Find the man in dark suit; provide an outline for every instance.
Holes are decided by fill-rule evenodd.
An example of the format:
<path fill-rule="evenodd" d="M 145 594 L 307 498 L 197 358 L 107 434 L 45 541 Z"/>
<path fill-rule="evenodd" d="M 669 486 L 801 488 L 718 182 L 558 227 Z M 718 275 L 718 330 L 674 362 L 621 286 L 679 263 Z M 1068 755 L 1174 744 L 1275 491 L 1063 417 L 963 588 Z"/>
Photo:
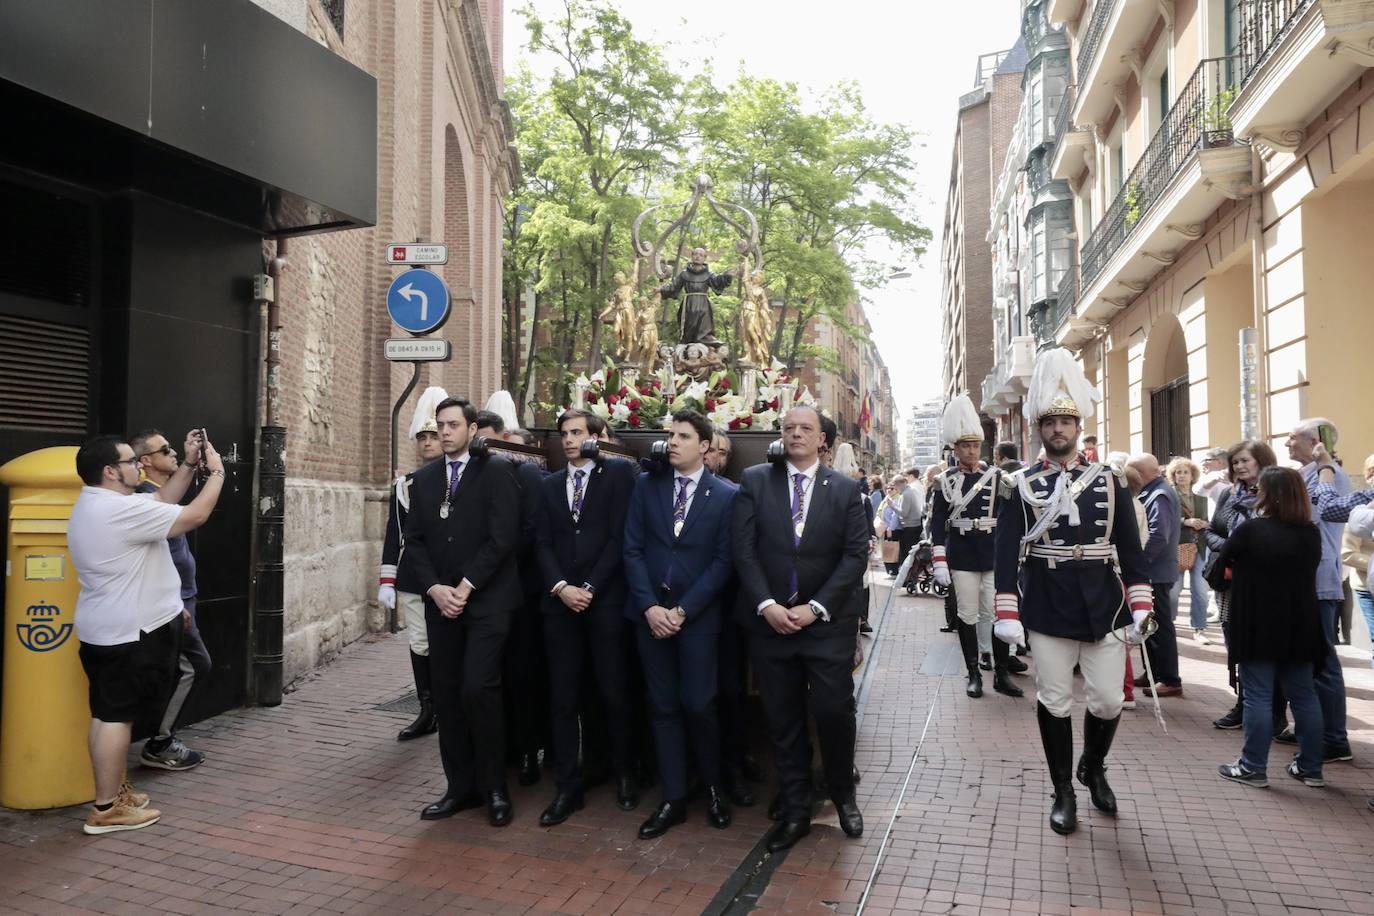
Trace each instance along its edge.
<path fill-rule="evenodd" d="M 539 819 L 543 827 L 561 823 L 583 804 L 583 775 L 579 761 L 580 736 L 579 713 L 584 676 L 590 668 L 602 706 L 617 780 L 617 802 L 626 811 L 638 804 L 631 772 L 632 748 L 629 683 L 625 660 L 623 609 L 625 592 L 621 561 L 625 513 L 634 481 L 634 464 L 618 460 L 595 461 L 581 457 L 581 444 L 589 438 L 588 411 L 570 408 L 559 417 L 558 428 L 567 466 L 544 480 L 540 522 L 536 529 L 538 569 L 549 671 L 556 781 L 554 798 Z"/>
<path fill-rule="evenodd" d="M 540 519 L 544 473 L 534 463 L 512 460 L 520 495 L 519 511 L 521 530 L 516 554 L 523 596 L 522 603 L 513 617 L 504 652 L 503 691 L 508 759 L 516 765 L 519 785 L 532 785 L 541 779 L 539 752 L 549 744 L 550 728 L 549 693 L 540 607 L 543 595 L 536 574 L 536 532 Z M 510 442 L 514 436 L 498 413 L 484 410 L 477 413 L 477 435 L 494 442 Z"/>
<path fill-rule="evenodd" d="M 440 402 L 435 412 L 443 458 L 416 471 L 405 529 L 406 555 L 425 600 L 432 683 L 438 715 L 440 753 L 448 785 L 444 796 L 421 811 L 422 819 L 440 819 L 485 802 L 492 826 L 504 826 L 511 821 L 512 809 L 503 777 L 504 735 L 502 704 L 502 656 L 511 621 L 523 598 L 515 558 L 520 531 L 519 488 L 512 465 L 504 459 L 470 454 L 469 445 L 476 432 L 476 411 L 468 401 L 450 398 Z"/>
<path fill-rule="evenodd" d="M 815 407 L 795 407 L 784 416 L 783 437 L 787 460 L 774 466 L 759 465 L 746 469 L 735 505 L 732 542 L 742 591 L 737 613 L 751 632 L 751 658 L 768 720 L 782 795 L 781 819 L 768 841 L 771 852 L 789 847 L 810 832 L 810 747 L 806 719 L 808 706 L 816 724 L 826 782 L 844 832 L 851 837 L 862 834 L 863 820 L 856 803 L 853 760 L 856 725 L 852 675 L 859 622 L 850 596 L 859 585 L 866 563 L 869 530 L 857 482 L 820 465 L 821 418 Z"/>
<path fill-rule="evenodd" d="M 634 624 L 651 705 L 663 801 L 640 828 L 639 837 L 656 838 L 685 820 L 688 748 L 706 788 L 708 823 L 721 830 L 730 824 L 730 809 L 721 788 L 720 744 L 716 709 L 718 652 L 721 617 L 720 594 L 731 569 L 730 528 L 735 486 L 705 470 L 704 459 L 714 432 L 709 421 L 693 410 L 674 413 L 668 443 L 669 471 L 641 476 L 630 500 L 624 535 L 624 561 L 628 594 L 624 615 Z"/>

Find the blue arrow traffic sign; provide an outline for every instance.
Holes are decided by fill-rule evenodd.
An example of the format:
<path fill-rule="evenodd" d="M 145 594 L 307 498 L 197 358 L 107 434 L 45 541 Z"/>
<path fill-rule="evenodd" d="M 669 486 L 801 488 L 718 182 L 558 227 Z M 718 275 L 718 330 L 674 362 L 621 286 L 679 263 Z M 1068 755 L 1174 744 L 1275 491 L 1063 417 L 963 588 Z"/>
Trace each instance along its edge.
<path fill-rule="evenodd" d="M 431 271 L 422 269 L 411 269 L 403 272 L 392 281 L 387 294 L 387 308 L 393 322 L 401 328 L 414 334 L 424 334 L 441 326 L 448 317 L 450 306 L 449 290 L 441 277 Z"/>

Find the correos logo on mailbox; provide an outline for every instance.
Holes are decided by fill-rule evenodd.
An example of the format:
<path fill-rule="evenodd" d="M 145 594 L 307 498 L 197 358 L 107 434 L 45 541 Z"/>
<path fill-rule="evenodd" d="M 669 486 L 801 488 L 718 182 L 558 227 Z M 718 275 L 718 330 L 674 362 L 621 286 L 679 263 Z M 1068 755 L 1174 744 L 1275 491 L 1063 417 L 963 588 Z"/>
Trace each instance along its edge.
<path fill-rule="evenodd" d="M 73 624 L 59 622 L 62 615 L 61 609 L 57 605 L 47 604 L 34 604 L 27 608 L 29 622 L 16 624 L 18 639 L 27 649 L 37 652 L 51 651 L 63 645 L 72 634 Z"/>

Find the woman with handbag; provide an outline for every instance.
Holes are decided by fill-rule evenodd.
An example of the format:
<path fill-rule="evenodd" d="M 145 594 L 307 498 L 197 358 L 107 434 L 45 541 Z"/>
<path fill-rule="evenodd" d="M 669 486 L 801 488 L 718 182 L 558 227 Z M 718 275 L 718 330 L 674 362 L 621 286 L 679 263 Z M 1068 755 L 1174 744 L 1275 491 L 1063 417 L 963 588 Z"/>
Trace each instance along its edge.
<path fill-rule="evenodd" d="M 1201 645 L 1210 645 L 1211 641 L 1206 634 L 1207 622 L 1208 590 L 1203 577 L 1203 566 L 1206 548 L 1202 533 L 1208 526 L 1209 498 L 1193 494 L 1193 485 L 1200 473 L 1196 463 L 1185 457 L 1175 457 L 1168 466 L 1166 474 L 1178 497 L 1181 516 L 1179 552 L 1180 577 L 1171 594 L 1172 609 L 1176 618 L 1181 599 L 1184 581 L 1188 582 L 1190 594 L 1190 621 L 1195 642 Z"/>
<path fill-rule="evenodd" d="M 1229 659 L 1238 665 L 1244 690 L 1244 741 L 1241 756 L 1233 763 L 1218 766 L 1221 777 L 1255 787 L 1267 787 L 1267 764 L 1273 735 L 1269 718 L 1275 686 L 1281 684 L 1293 712 L 1299 752 L 1286 769 L 1289 775 L 1311 787 L 1323 787 L 1323 721 L 1314 686 L 1314 672 L 1326 662 L 1327 652 L 1314 584 L 1322 553 L 1321 537 L 1312 522 L 1312 501 L 1301 475 L 1290 468 L 1271 467 L 1260 473 L 1254 516 L 1235 528 L 1221 549 L 1215 565 L 1231 572 L 1227 647 Z"/>
<path fill-rule="evenodd" d="M 1259 475 L 1266 468 L 1276 466 L 1277 460 L 1271 447 L 1257 440 L 1245 440 L 1227 449 L 1226 462 L 1230 483 L 1219 498 L 1209 526 L 1203 533 L 1209 555 L 1204 566 L 1204 577 L 1216 595 L 1223 635 L 1229 640 L 1230 581 L 1224 567 L 1218 566 L 1217 560 L 1228 538 L 1241 524 L 1255 515 Z M 1242 726 L 1244 713 L 1243 690 L 1233 662 L 1228 658 L 1230 681 L 1237 693 L 1237 700 L 1232 709 L 1212 723 L 1219 729 L 1236 729 Z M 1278 730 L 1287 725 L 1285 720 Z"/>

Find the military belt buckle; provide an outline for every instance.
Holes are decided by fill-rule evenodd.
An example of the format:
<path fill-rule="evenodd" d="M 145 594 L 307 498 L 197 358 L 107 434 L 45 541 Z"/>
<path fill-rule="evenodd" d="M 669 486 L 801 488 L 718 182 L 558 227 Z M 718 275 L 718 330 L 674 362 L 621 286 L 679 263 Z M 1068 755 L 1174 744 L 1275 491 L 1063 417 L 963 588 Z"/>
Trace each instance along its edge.
<path fill-rule="evenodd" d="M 1083 545 L 1079 544 L 1074 546 L 1073 551 L 1073 560 L 1082 560 L 1084 557 L 1084 550 Z"/>

